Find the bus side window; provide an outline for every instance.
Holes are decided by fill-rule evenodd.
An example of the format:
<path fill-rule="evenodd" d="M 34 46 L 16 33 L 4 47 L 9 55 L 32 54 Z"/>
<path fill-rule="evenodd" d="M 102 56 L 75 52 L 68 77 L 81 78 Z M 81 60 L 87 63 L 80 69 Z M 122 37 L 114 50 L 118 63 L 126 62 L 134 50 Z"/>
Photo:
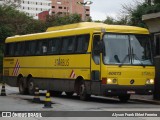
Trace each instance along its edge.
<path fill-rule="evenodd" d="M 44 40 L 42 43 L 42 50 L 43 54 L 47 53 L 47 45 L 46 41 L 48 40 Z"/>
<path fill-rule="evenodd" d="M 48 49 L 47 53 L 50 54 L 57 54 L 58 52 L 59 47 L 58 43 L 59 41 L 58 40 L 60 39 L 56 38 L 52 38 L 54 39 L 49 39 L 48 42 L 48 47 L 47 51 Z"/>
<path fill-rule="evenodd" d="M 30 48 L 29 41 L 26 41 L 25 44 L 25 48 L 24 55 L 27 55 L 25 56 L 30 55 Z"/>
<path fill-rule="evenodd" d="M 36 49 L 36 41 L 31 41 L 30 44 L 30 53 L 31 55 L 35 55 Z"/>
<path fill-rule="evenodd" d="M 13 43 L 10 44 L 9 54 L 10 56 L 14 56 L 14 48 L 15 44 Z"/>
<path fill-rule="evenodd" d="M 67 53 L 74 53 L 75 41 L 75 37 L 68 37 L 68 42 L 67 49 Z"/>
<path fill-rule="evenodd" d="M 19 56 L 23 55 L 24 51 L 24 42 L 19 42 L 15 43 L 15 50 L 14 48 L 15 52 L 15 56 Z"/>
<path fill-rule="evenodd" d="M 38 40 L 36 43 L 35 55 L 40 55 L 42 51 L 42 41 Z"/>
<path fill-rule="evenodd" d="M 100 64 L 100 54 L 95 51 L 98 49 L 99 45 L 98 45 L 100 41 L 100 35 L 95 35 L 93 39 L 93 46 L 92 53 L 92 57 L 95 63 L 98 65 Z"/>
<path fill-rule="evenodd" d="M 88 35 L 84 35 L 84 50 L 82 51 L 87 52 L 88 48 L 89 42 L 90 37 L 89 34 Z"/>
<path fill-rule="evenodd" d="M 14 54 L 14 43 L 7 43 L 5 46 L 5 56 L 13 56 Z"/>
<path fill-rule="evenodd" d="M 68 38 L 67 37 L 63 37 L 65 38 L 62 38 L 62 46 L 61 53 L 64 54 L 62 53 L 67 53 Z"/>
<path fill-rule="evenodd" d="M 83 43 L 82 38 L 81 36 L 77 36 L 76 38 L 76 42 L 75 53 L 82 53 L 83 49 L 82 51 L 83 47 Z"/>
<path fill-rule="evenodd" d="M 76 47 L 74 48 L 76 48 L 75 52 L 78 53 L 83 53 L 87 52 L 89 43 L 89 35 L 80 35 L 76 37 Z"/>
<path fill-rule="evenodd" d="M 20 56 L 24 54 L 25 43 L 24 42 L 20 42 L 19 45 L 19 49 L 18 47 L 19 54 Z"/>
<path fill-rule="evenodd" d="M 65 53 L 63 54 L 70 53 L 74 53 L 74 49 L 75 45 L 74 46 L 75 41 L 75 37 L 73 36 L 69 36 L 71 37 L 66 37 L 62 38 L 62 47 L 61 52 L 62 54 Z"/>

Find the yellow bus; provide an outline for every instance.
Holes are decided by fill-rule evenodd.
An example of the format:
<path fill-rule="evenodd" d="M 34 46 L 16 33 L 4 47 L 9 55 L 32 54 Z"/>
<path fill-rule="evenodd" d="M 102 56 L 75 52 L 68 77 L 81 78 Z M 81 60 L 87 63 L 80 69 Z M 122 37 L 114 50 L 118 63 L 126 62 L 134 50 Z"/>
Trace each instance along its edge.
<path fill-rule="evenodd" d="M 5 41 L 5 53 L 3 65 L 3 75 L 7 85 L 19 87 L 19 92 L 22 94 L 33 94 L 35 86 L 42 90 L 50 90 L 51 94 L 58 95 L 65 91 L 68 96 L 72 96 L 75 93 L 80 96 L 80 100 L 87 100 L 91 95 L 106 96 L 117 96 L 123 103 L 130 99 L 130 94 L 141 94 L 145 95 L 153 93 L 154 80 L 155 74 L 155 69 L 153 65 L 152 42 L 149 33 L 147 29 L 132 26 L 110 25 L 101 23 L 87 22 L 83 22 L 81 23 L 73 24 L 48 28 L 46 32 L 26 35 L 19 35 L 7 38 Z"/>

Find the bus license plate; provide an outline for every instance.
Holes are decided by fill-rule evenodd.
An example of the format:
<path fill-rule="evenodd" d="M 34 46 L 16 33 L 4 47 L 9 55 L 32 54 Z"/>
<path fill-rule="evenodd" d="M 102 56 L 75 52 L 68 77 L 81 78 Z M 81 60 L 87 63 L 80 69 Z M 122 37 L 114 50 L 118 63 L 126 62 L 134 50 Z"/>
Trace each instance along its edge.
<path fill-rule="evenodd" d="M 135 94 L 135 91 L 127 91 L 127 94 Z"/>

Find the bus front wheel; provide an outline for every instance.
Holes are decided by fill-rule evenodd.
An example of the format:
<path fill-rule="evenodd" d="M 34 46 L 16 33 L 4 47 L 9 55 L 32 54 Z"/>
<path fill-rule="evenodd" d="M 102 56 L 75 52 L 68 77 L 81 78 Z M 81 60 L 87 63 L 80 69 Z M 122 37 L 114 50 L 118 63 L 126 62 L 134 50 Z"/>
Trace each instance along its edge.
<path fill-rule="evenodd" d="M 68 97 L 72 97 L 74 93 L 75 92 L 65 92 Z"/>
<path fill-rule="evenodd" d="M 130 95 L 122 95 L 118 96 L 118 97 L 120 101 L 120 102 L 125 103 L 130 99 Z"/>
<path fill-rule="evenodd" d="M 88 100 L 90 98 L 90 94 L 87 94 L 86 88 L 84 84 L 81 84 L 79 90 L 80 99 L 84 101 Z"/>

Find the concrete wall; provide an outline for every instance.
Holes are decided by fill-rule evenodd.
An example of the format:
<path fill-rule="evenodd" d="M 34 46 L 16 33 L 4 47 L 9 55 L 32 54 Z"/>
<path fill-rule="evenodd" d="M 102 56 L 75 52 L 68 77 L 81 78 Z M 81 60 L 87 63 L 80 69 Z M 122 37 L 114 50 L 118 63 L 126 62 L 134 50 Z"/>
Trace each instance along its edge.
<path fill-rule="evenodd" d="M 142 20 L 146 23 L 148 27 L 150 32 L 152 33 L 156 33 L 160 32 L 160 12 L 156 13 L 148 14 L 142 16 Z"/>

